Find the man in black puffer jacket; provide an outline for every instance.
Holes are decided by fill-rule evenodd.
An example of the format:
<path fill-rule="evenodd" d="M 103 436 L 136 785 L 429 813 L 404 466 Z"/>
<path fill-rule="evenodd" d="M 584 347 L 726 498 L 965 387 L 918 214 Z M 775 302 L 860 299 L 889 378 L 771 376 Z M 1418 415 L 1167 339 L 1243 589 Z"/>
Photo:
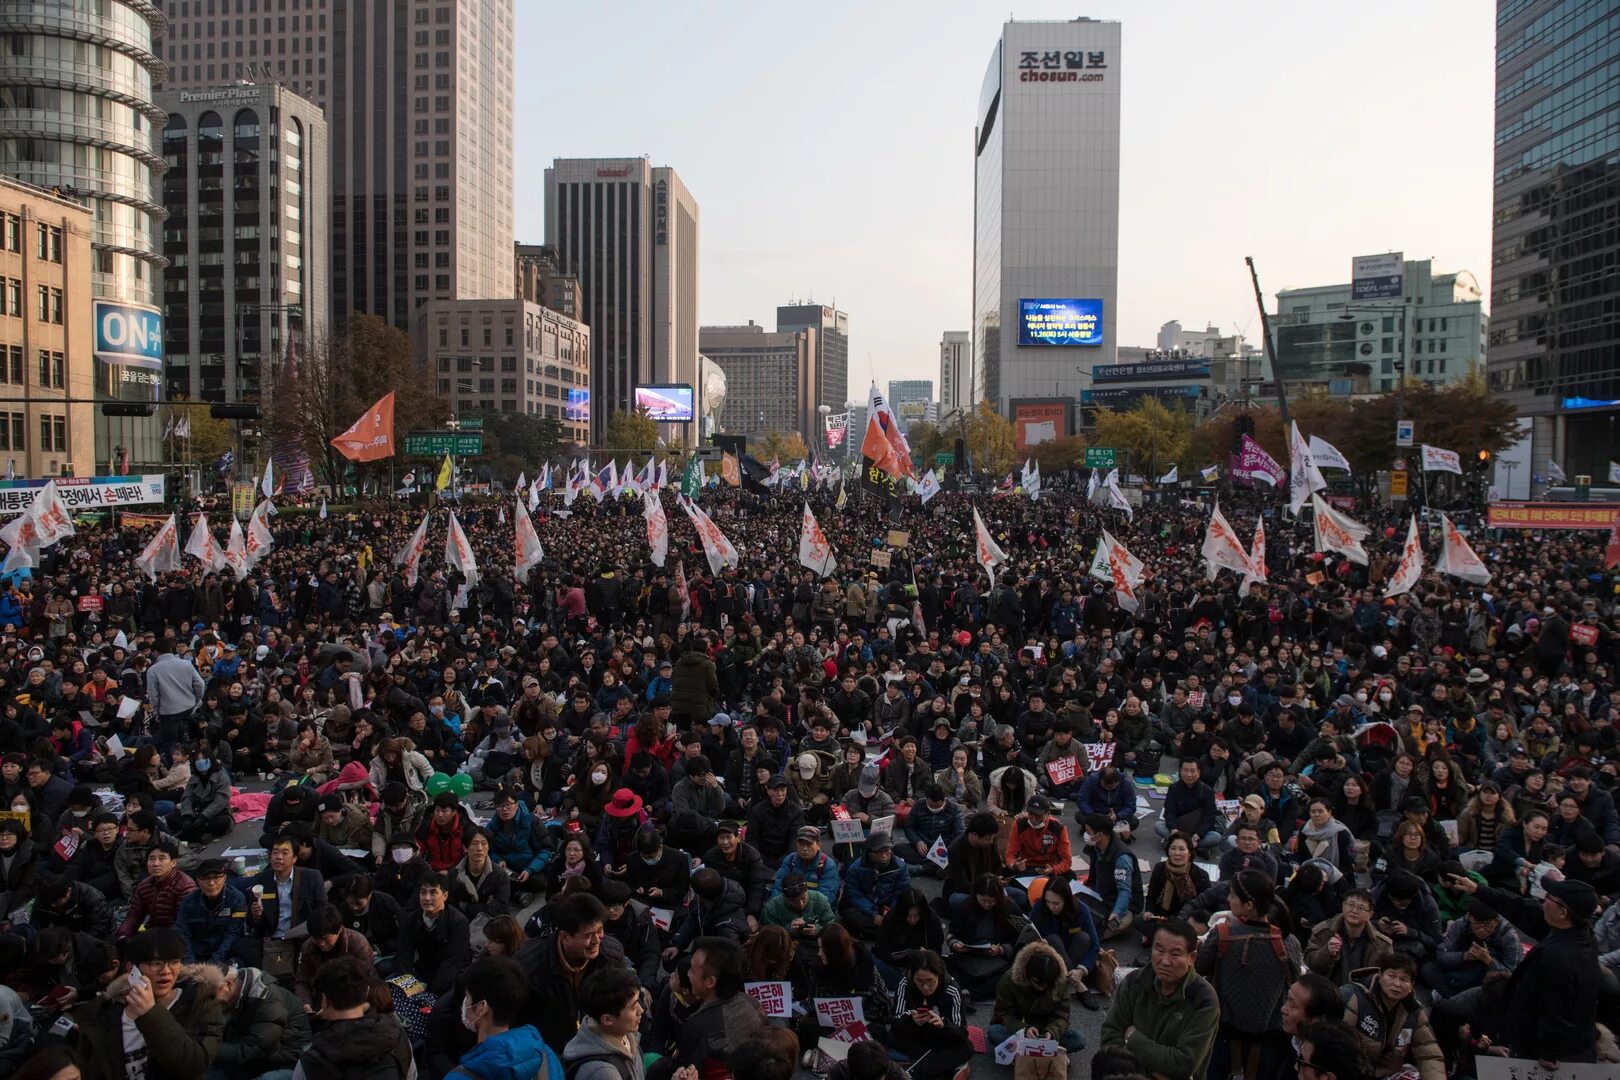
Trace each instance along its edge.
<path fill-rule="evenodd" d="M 293 1068 L 312 1039 L 309 1022 L 299 999 L 256 968 L 234 968 L 223 974 L 212 964 L 197 965 L 199 982 L 212 987 L 224 1013 L 224 1028 L 213 1066 L 230 1080 L 248 1080 L 276 1070 Z"/>
<path fill-rule="evenodd" d="M 749 811 L 747 826 L 748 843 L 758 850 L 767 867 L 780 865 L 783 858 L 794 850 L 794 841 L 799 828 L 805 824 L 804 808 L 792 797 L 787 779 L 777 774 L 767 784 L 767 798 L 755 802 Z"/>
<path fill-rule="evenodd" d="M 671 947 L 665 950 L 664 958 L 668 963 L 700 937 L 717 937 L 741 943 L 749 934 L 745 895 L 741 886 L 712 867 L 706 866 L 692 874 L 693 900 L 687 907 L 673 937 Z"/>
<path fill-rule="evenodd" d="M 526 942 L 514 957 L 528 976 L 530 995 L 522 1020 L 535 1026 L 548 1046 L 566 1046 L 578 1029 L 578 990 L 592 973 L 603 968 L 624 968 L 627 962 L 618 941 L 605 934 L 606 911 L 601 901 L 589 893 L 572 894 L 548 904 L 551 930 Z"/>

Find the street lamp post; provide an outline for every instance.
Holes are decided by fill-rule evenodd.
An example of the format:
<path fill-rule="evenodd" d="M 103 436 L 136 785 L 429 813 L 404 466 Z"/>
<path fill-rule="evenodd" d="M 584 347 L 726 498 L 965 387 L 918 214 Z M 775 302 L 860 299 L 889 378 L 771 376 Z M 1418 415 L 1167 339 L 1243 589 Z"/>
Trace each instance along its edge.
<path fill-rule="evenodd" d="M 824 403 L 817 406 L 820 430 L 818 436 L 821 444 L 817 447 L 817 451 L 826 448 L 827 426 L 827 418 L 831 411 L 831 407 Z M 813 460 L 819 454 L 812 452 Z"/>

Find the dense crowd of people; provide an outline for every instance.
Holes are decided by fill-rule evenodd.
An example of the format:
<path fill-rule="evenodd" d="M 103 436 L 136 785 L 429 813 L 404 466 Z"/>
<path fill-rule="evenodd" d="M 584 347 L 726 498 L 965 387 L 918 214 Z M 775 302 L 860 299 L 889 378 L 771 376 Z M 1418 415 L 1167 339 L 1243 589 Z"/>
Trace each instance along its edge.
<path fill-rule="evenodd" d="M 1209 508 L 1173 497 L 1121 514 L 1060 486 L 1040 496 L 939 494 L 925 506 L 807 493 L 839 565 L 825 578 L 797 562 L 803 500 L 720 489 L 699 500 L 739 555 L 718 573 L 668 491 L 669 559 L 651 562 L 641 499 L 545 501 L 535 520 L 546 557 L 517 582 L 511 505 L 456 506 L 478 567 L 473 581 L 429 547 L 416 568 L 398 561 L 423 513 L 397 506 L 271 517 L 273 544 L 241 580 L 193 560 L 150 581 L 134 564 L 145 535 L 87 525 L 0 586 L 0 1075 L 97 1080 L 470 1077 L 474 1080 L 785 1080 L 803 1069 L 845 1080 L 959 1080 L 1009 1054 L 1017 1069 L 1085 1053 L 1093 1076 L 1255 1080 L 1471 1077 L 1489 1054 L 1551 1063 L 1613 1061 L 1620 965 L 1618 585 L 1597 532 L 1471 534 L 1493 577 L 1484 587 L 1427 572 L 1412 591 L 1386 599 L 1406 519 L 1365 505 L 1370 565 L 1324 554 L 1270 492 L 1224 494 L 1222 509 L 1242 536 L 1264 515 L 1266 581 L 1209 575 L 1200 553 Z M 1103 527 L 1147 567 L 1132 604 L 1087 571 Z M 1007 559 L 986 573 L 973 539 L 976 507 Z M 1089 1041 L 1074 1010 L 1107 1011 Z"/>

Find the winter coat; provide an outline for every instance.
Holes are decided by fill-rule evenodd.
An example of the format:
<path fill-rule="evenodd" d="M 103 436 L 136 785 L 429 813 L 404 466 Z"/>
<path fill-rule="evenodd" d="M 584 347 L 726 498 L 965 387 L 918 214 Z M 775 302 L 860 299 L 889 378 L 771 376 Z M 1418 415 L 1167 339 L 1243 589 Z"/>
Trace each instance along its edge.
<path fill-rule="evenodd" d="M 314 999 L 312 984 L 322 965 L 329 960 L 342 956 L 350 956 L 360 961 L 369 971 L 374 965 L 375 952 L 369 941 L 358 931 L 345 927 L 339 931 L 338 939 L 331 952 L 322 952 L 314 938 L 307 939 L 300 948 L 296 970 L 295 993 L 301 1002 L 314 1006 L 318 1004 Z M 388 947 L 392 948 L 392 938 Z"/>
<path fill-rule="evenodd" d="M 469 919 L 447 903 L 430 927 L 420 908 L 411 911 L 403 918 L 395 960 L 395 970 L 411 972 L 437 996 L 444 997 L 453 991 L 457 978 L 472 958 Z"/>
<path fill-rule="evenodd" d="M 123 897 L 131 898 L 138 883 L 146 877 L 146 858 L 153 844 L 165 840 L 178 844 L 173 837 L 159 830 L 154 830 L 152 843 L 143 846 L 131 844 L 127 838 L 120 840 L 114 859 L 116 871 Z"/>
<path fill-rule="evenodd" d="M 904 830 L 905 836 L 913 845 L 921 843 L 931 848 L 936 839 L 943 839 L 948 848 L 966 830 L 961 806 L 948 797 L 940 810 L 933 810 L 925 798 L 912 804 Z"/>
<path fill-rule="evenodd" d="M 205 774 L 194 770 L 177 805 L 178 812 L 182 815 L 212 818 L 230 814 L 231 781 L 226 769 L 216 761 Z"/>
<path fill-rule="evenodd" d="M 845 873 L 842 903 L 870 917 L 892 908 L 902 894 L 911 888 L 911 878 L 906 862 L 891 852 L 888 865 L 880 868 L 872 864 L 869 857 L 864 855 L 853 862 Z"/>
<path fill-rule="evenodd" d="M 177 996 L 167 1008 L 153 1007 L 134 1022 L 146 1043 L 148 1054 L 146 1068 L 148 1077 L 201 1077 L 217 1056 L 224 1022 L 215 997 L 191 978 L 181 978 Z M 126 1075 L 122 1028 L 123 1003 L 108 993 L 66 1011 L 41 1038 L 40 1045 L 65 1044 L 80 1065 L 84 1080 L 122 1080 Z M 122 976 L 112 984 L 120 991 L 127 985 Z"/>
<path fill-rule="evenodd" d="M 390 1014 L 371 1013 L 357 1019 L 337 1021 L 323 1028 L 314 1038 L 309 1049 L 301 1057 L 293 1073 L 293 1080 L 371 1080 L 393 1074 L 404 1080 L 414 1080 L 416 1074 L 410 1041 L 398 1021 Z"/>
<path fill-rule="evenodd" d="M 537 1028 L 548 1046 L 566 1046 L 578 1030 L 577 989 L 597 970 L 626 968 L 626 958 L 618 940 L 605 935 L 597 957 L 589 961 L 575 979 L 566 973 L 560 956 L 557 933 L 552 931 L 528 940 L 517 952 L 515 959 L 528 978 L 529 998 L 521 1019 Z"/>
<path fill-rule="evenodd" d="M 120 938 L 131 937 L 144 926 L 148 929 L 174 926 L 183 897 L 196 889 L 196 884 L 190 876 L 177 868 L 161 879 L 147 877 L 137 884 L 132 894 L 130 908 L 118 932 Z"/>
<path fill-rule="evenodd" d="M 425 813 L 416 834 L 422 854 L 433 870 L 443 873 L 451 869 L 466 855 L 465 841 L 476 827 L 464 809 L 457 807 L 457 813 L 448 825 L 441 826 L 435 821 L 432 809 Z"/>
<path fill-rule="evenodd" d="M 1180 987 L 1168 998 L 1161 995 L 1151 966 L 1131 972 L 1119 983 L 1101 1028 L 1101 1046 L 1122 1046 L 1136 1056 L 1146 1072 L 1160 1074 L 1171 1080 L 1200 1080 L 1205 1076 L 1220 1024 L 1220 1009 L 1215 989 L 1194 970 L 1189 970 Z"/>
<path fill-rule="evenodd" d="M 991 1022 L 1019 1032 L 1032 1027 L 1049 1039 L 1060 1039 L 1069 1027 L 1069 988 L 1067 981 L 1068 966 L 1065 957 L 1043 941 L 1037 941 L 1026 945 L 1019 950 L 1010 967 L 1001 977 L 997 986 Z M 1036 954 L 1048 955 L 1057 962 L 1060 974 L 1049 988 L 1040 991 L 1030 984 L 1027 973 L 1030 960 Z"/>
<path fill-rule="evenodd" d="M 632 1033 L 628 1038 L 629 1046 L 628 1054 L 617 1041 L 603 1037 L 593 1022 L 587 1021 L 581 1025 L 577 1033 L 565 1046 L 562 1055 L 565 1067 L 573 1067 L 573 1080 L 643 1080 L 645 1075 L 639 1034 Z M 517 1080 L 531 1080 L 528 1076 Z"/>
<path fill-rule="evenodd" d="M 670 697 L 673 715 L 684 714 L 705 722 L 714 714 L 714 701 L 719 693 L 717 670 L 712 660 L 699 649 L 689 648 L 677 661 L 674 667 Z"/>
<path fill-rule="evenodd" d="M 509 823 L 498 816 L 492 817 L 487 828 L 491 836 L 490 858 L 505 866 L 510 874 L 515 876 L 524 872 L 538 874 L 544 871 L 554 854 L 554 829 L 535 817 L 531 810 L 519 800 L 516 813 Z"/>
<path fill-rule="evenodd" d="M 1016 862 L 1023 861 L 1032 872 L 1066 873 L 1071 869 L 1072 859 L 1071 845 L 1067 829 L 1063 822 L 1055 816 L 1048 815 L 1040 827 L 1032 825 L 1026 815 L 1020 814 L 1013 820 L 1012 829 L 1007 841 L 1005 860 L 1008 867 L 1013 867 Z"/>
<path fill-rule="evenodd" d="M 325 736 L 318 736 L 313 747 L 306 749 L 302 747 L 301 742 L 295 743 L 289 752 L 288 761 L 290 770 L 299 774 L 307 774 L 309 782 L 316 785 L 324 783 L 332 778 L 337 768 L 331 745 Z"/>
<path fill-rule="evenodd" d="M 741 943 L 748 935 L 747 910 L 747 897 L 742 887 L 734 880 L 722 878 L 721 895 L 710 903 L 695 894 L 682 913 L 672 940 L 674 947 L 684 949 L 699 937 L 717 936 Z"/>
<path fill-rule="evenodd" d="M 696 783 L 689 775 L 674 785 L 671 800 L 674 813 L 691 812 L 711 821 L 718 820 L 724 813 L 727 801 L 724 787 Z"/>
<path fill-rule="evenodd" d="M 1339 915 L 1318 925 L 1311 935 L 1305 951 L 1305 961 L 1310 970 L 1330 978 L 1338 985 L 1348 984 L 1355 971 L 1364 968 L 1379 968 L 1394 951 L 1392 940 L 1369 923 L 1363 932 L 1367 942 L 1353 967 L 1350 962 L 1351 951 L 1343 949 L 1338 957 L 1334 958 L 1328 945 L 1335 936 L 1343 934 L 1343 916 Z"/>
<path fill-rule="evenodd" d="M 984 807 L 984 794 L 982 778 L 971 766 L 964 769 L 959 782 L 952 769 L 941 769 L 934 774 L 933 780 L 943 787 L 948 798 L 955 801 L 969 811 L 978 811 Z"/>
<path fill-rule="evenodd" d="M 1216 987 L 1222 1008 L 1222 1029 L 1251 1037 L 1281 1031 L 1281 1008 L 1289 987 L 1303 962 L 1298 941 L 1267 922 L 1233 921 L 1223 924 L 1225 946 L 1222 950 L 1222 933 L 1212 932 L 1203 939 L 1196 958 L 1196 969 Z M 1279 957 L 1273 939 L 1280 940 L 1284 950 Z"/>
<path fill-rule="evenodd" d="M 1444 1056 L 1435 1038 L 1426 1012 L 1411 995 L 1391 1009 L 1386 1009 L 1379 998 L 1376 975 L 1369 986 L 1352 983 L 1340 989 L 1346 1005 L 1344 1022 L 1356 1032 L 1377 1077 L 1388 1077 L 1409 1063 L 1418 1069 L 1422 1080 L 1445 1080 L 1446 1074 Z"/>
<path fill-rule="evenodd" d="M 76 933 L 85 933 L 102 940 L 111 940 L 115 927 L 113 907 L 97 889 L 81 882 L 70 882 L 70 894 L 67 906 L 60 908 L 36 903 L 32 910 L 31 925 L 37 929 L 60 926 Z"/>
<path fill-rule="evenodd" d="M 214 962 L 223 964 L 229 962 L 232 951 L 246 930 L 248 917 L 247 900 L 240 890 L 227 883 L 219 897 L 211 901 L 198 889 L 187 894 L 181 901 L 175 927 L 187 941 L 187 962 Z"/>
<path fill-rule="evenodd" d="M 791 851 L 782 861 L 775 875 L 772 890 L 773 896 L 780 894 L 785 880 L 791 874 L 802 875 L 811 891 L 818 892 L 832 902 L 837 899 L 840 882 L 837 863 L 825 851 L 821 851 L 808 863 L 802 861 L 796 851 Z"/>
<path fill-rule="evenodd" d="M 783 858 L 793 853 L 796 834 L 805 821 L 804 808 L 789 795 L 780 807 L 773 805 L 768 797 L 761 798 L 750 807 L 747 818 L 748 843 L 758 849 L 767 866 L 778 865 Z"/>
<path fill-rule="evenodd" d="M 450 884 L 450 901 L 470 920 L 482 915 L 494 917 L 513 913 L 510 900 L 511 880 L 507 870 L 490 856 L 486 861 L 483 875 L 474 875 L 469 868 L 468 861 L 465 857 L 449 872 Z"/>
<path fill-rule="evenodd" d="M 521 1025 L 490 1037 L 463 1054 L 460 1062 L 445 1079 L 472 1078 L 479 1080 L 533 1080 L 537 1076 L 555 1080 L 563 1074 L 563 1067 L 556 1055 L 542 1040 L 538 1031 L 530 1025 Z"/>
<path fill-rule="evenodd" d="M 275 1069 L 292 1068 L 311 1041 L 310 1024 L 299 999 L 255 968 L 242 968 L 239 974 L 241 981 L 238 999 L 224 1018 L 224 1028 L 214 1065 L 232 1075 L 254 1075 Z"/>
<path fill-rule="evenodd" d="M 744 893 L 746 912 L 757 917 L 769 896 L 771 875 L 761 855 L 751 843 L 739 842 L 732 858 L 728 859 L 718 846 L 711 847 L 701 858 L 704 866 L 714 869 L 728 879 L 737 883 Z"/>

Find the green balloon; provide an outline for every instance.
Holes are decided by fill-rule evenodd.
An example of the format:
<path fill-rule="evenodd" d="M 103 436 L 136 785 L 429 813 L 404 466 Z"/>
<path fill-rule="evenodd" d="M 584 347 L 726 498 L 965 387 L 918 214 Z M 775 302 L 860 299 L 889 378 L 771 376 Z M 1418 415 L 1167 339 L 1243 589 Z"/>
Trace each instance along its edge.
<path fill-rule="evenodd" d="M 451 789 L 451 777 L 442 773 L 433 773 L 426 785 L 426 791 L 430 798 Z"/>
<path fill-rule="evenodd" d="M 474 785 L 473 779 L 469 773 L 458 773 L 450 780 L 449 789 L 456 793 L 460 798 L 467 798 L 472 793 Z"/>

